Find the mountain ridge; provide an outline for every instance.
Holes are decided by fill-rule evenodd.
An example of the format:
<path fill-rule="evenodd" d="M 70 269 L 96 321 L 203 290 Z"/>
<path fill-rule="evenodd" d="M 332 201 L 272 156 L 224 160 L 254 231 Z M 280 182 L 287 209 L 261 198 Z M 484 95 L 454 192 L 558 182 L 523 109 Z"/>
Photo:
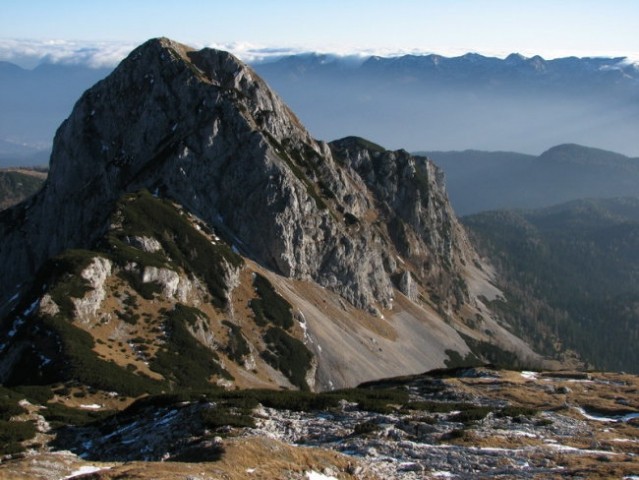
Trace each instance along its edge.
<path fill-rule="evenodd" d="M 561 144 L 548 149 L 538 156 L 509 152 L 490 152 L 475 150 L 448 152 L 417 152 L 428 156 L 444 170 L 452 203 L 458 214 L 465 215 L 490 210 L 516 208 L 539 208 L 582 198 L 597 197 L 639 196 L 639 191 L 636 187 L 639 176 L 639 158 L 633 158 L 611 151 L 574 144 Z"/>
<path fill-rule="evenodd" d="M 548 146 L 567 141 L 583 144 L 591 144 L 635 156 L 639 153 L 630 139 L 635 125 L 638 72 L 636 64 L 620 58 L 572 57 L 548 60 L 537 56 L 526 58 L 514 54 L 502 59 L 474 54 L 452 57 L 437 55 L 414 55 L 358 60 L 322 54 L 301 54 L 252 62 L 253 68 L 274 87 L 318 138 L 339 138 L 348 132 L 375 139 L 394 148 L 446 150 L 469 148 L 512 150 L 537 153 Z M 0 123 L 2 139 L 32 144 L 41 149 L 49 143 L 56 127 L 68 114 L 75 99 L 87 88 L 110 72 L 111 68 L 98 70 L 75 65 L 58 64 L 51 67 L 5 73 L 6 88 L 0 95 L 0 107 L 7 113 Z M 393 118 L 408 118 L 411 128 L 397 129 Z M 304 89 L 310 85 L 315 89 L 314 98 L 308 98 Z M 55 75 L 43 75 L 47 69 L 55 71 Z M 518 115 L 521 110 L 528 112 L 526 116 Z M 42 94 L 54 91 L 51 97 Z"/>
<path fill-rule="evenodd" d="M 352 136 L 329 144 L 314 140 L 287 106 L 254 72 L 228 53 L 206 49 L 198 51 L 164 38 L 151 40 L 137 49 L 109 76 L 84 93 L 56 135 L 49 175 L 43 189 L 28 201 L 0 213 L 0 266 L 13 275 L 1 279 L 3 381 L 19 382 L 15 369 L 29 371 L 29 382 L 51 382 L 50 373 L 65 372 L 72 377 L 55 377 L 55 381 L 81 381 L 102 390 L 118 378 L 112 389 L 131 395 L 147 389 L 195 388 L 205 382 L 224 386 L 279 385 L 288 388 L 327 389 L 459 361 L 500 355 L 535 363 L 543 360 L 495 320 L 474 291 L 488 288 L 489 278 L 475 266 L 476 256 L 448 203 L 440 171 L 427 159 L 389 150 Z"/>

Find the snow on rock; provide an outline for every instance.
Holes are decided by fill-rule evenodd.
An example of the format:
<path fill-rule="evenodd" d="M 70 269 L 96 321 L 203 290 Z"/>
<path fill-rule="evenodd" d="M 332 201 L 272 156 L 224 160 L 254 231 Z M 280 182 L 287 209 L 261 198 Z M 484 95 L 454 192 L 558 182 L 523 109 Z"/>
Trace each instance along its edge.
<path fill-rule="evenodd" d="M 584 417 L 591 420 L 602 422 L 627 422 L 636 418 L 639 418 L 639 413 L 630 413 L 625 415 L 607 416 L 591 414 L 587 413 L 582 407 L 575 407 L 578 412 Z"/>
<path fill-rule="evenodd" d="M 83 404 L 79 406 L 81 409 L 94 410 L 101 409 L 102 407 L 102 405 L 96 404 Z"/>
<path fill-rule="evenodd" d="M 112 467 L 99 467 L 90 465 L 86 465 L 81 467 L 73 472 L 69 475 L 63 478 L 63 480 L 67 480 L 84 475 L 110 469 Z"/>
<path fill-rule="evenodd" d="M 328 476 L 324 474 L 313 471 L 308 471 L 304 474 L 308 480 L 338 480 L 337 477 L 332 476 Z"/>

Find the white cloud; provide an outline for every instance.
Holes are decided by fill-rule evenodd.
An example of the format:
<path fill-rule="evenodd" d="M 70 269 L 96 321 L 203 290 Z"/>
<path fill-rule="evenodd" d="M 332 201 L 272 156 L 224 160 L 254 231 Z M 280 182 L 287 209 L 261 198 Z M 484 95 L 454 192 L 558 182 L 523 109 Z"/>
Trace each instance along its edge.
<path fill-rule="evenodd" d="M 43 62 L 53 63 L 86 65 L 92 68 L 113 67 L 127 55 L 136 45 L 131 43 L 113 42 L 81 42 L 62 40 L 42 40 L 0 39 L 0 60 L 9 61 L 28 68 Z"/>
<path fill-rule="evenodd" d="M 0 60 L 10 61 L 26 68 L 31 68 L 42 62 L 85 65 L 95 68 L 114 67 L 138 45 L 128 42 L 100 42 L 57 40 L 0 39 Z M 243 42 L 225 43 L 227 44 L 195 42 L 190 44 L 195 48 L 209 47 L 229 51 L 247 63 L 261 62 L 291 55 L 314 52 L 356 61 L 373 55 L 385 57 L 397 56 L 409 54 L 420 55 L 435 53 L 446 56 L 458 56 L 475 50 L 458 48 L 452 49 L 443 47 L 430 50 L 416 49 L 381 49 L 338 47 L 309 49 L 308 47 L 276 47 L 259 45 Z M 518 52 L 528 57 L 538 54 L 548 59 L 570 56 L 614 56 L 627 57 L 627 62 L 639 63 L 639 52 L 585 52 L 550 51 L 546 52 Z M 512 52 L 504 50 L 476 52 L 489 56 L 504 58 Z"/>

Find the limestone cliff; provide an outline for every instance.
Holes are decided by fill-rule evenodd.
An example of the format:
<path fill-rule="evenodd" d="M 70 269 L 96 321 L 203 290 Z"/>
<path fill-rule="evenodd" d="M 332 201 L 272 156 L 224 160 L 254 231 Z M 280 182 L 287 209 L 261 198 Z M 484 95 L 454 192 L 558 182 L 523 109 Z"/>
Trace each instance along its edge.
<path fill-rule="evenodd" d="M 254 365 L 258 353 L 267 377 L 279 384 L 310 385 L 317 379 L 321 389 L 402 372 L 403 367 L 414 372 L 445 364 L 449 350 L 466 357 L 471 352 L 457 330 L 473 335 L 473 329 L 463 323 L 462 315 L 476 315 L 483 307 L 466 287 L 467 269 L 477 259 L 449 205 L 440 171 L 428 160 L 401 151 L 391 152 L 354 136 L 328 144 L 314 140 L 284 103 L 251 69 L 226 52 L 207 49 L 197 51 L 163 38 L 149 41 L 131 53 L 112 74 L 85 93 L 56 134 L 48 178 L 42 191 L 30 200 L 0 214 L 0 270 L 11 273 L 0 276 L 0 314 L 4 315 L 3 332 L 12 332 L 18 318 L 26 322 L 25 305 L 39 306 L 43 331 L 63 331 L 58 316 L 64 314 L 86 330 L 111 324 L 120 312 L 119 332 L 136 319 L 133 306 L 123 313 L 122 298 L 147 305 L 148 325 L 161 316 L 166 335 L 177 334 L 176 318 L 186 319 L 188 333 L 209 351 L 225 350 L 217 366 L 208 365 L 206 373 L 223 380 L 226 362 Z M 41 273 L 55 271 L 58 256 L 71 249 L 91 249 L 97 254 L 74 254 L 67 276 L 81 275 L 80 285 L 64 280 L 55 302 L 43 301 L 58 277 Z M 287 371 L 276 358 L 302 339 L 313 359 L 304 355 L 305 372 Z M 297 321 L 275 320 L 255 306 L 269 298 L 280 312 L 291 308 Z M 244 346 L 239 326 L 248 315 L 260 330 L 261 338 Z M 489 325 L 503 345 L 533 354 L 495 323 Z M 276 286 L 262 287 L 264 299 L 246 290 L 247 274 L 251 274 L 258 292 L 262 275 Z M 150 373 L 142 360 L 137 369 L 152 378 L 180 375 L 160 369 Z M 63 299 L 65 288 L 76 298 L 74 309 Z M 229 330 L 217 340 L 211 329 L 223 327 Z M 278 294 L 289 300 L 289 307 L 278 307 Z M 110 305 L 105 288 L 120 300 Z M 339 357 L 347 350 L 353 355 L 349 363 Z M 219 249 L 205 254 L 207 241 Z M 483 339 L 486 324 L 474 332 Z M 363 339 L 373 342 L 362 351 Z M 238 253 L 249 264 L 242 268 Z"/>

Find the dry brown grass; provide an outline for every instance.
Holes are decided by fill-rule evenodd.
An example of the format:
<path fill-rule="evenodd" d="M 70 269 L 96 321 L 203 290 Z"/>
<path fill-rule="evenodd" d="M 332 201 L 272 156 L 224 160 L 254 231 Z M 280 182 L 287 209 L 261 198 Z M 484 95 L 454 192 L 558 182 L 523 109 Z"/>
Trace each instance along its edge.
<path fill-rule="evenodd" d="M 356 479 L 363 480 L 372 480 L 380 478 L 363 472 L 356 477 L 346 472 L 358 465 L 358 461 L 335 452 L 322 449 L 290 446 L 274 440 L 257 438 L 231 439 L 225 440 L 224 445 L 225 452 L 221 460 L 209 463 L 143 462 L 112 463 L 90 462 L 83 462 L 76 457 L 68 455 L 41 454 L 36 457 L 20 459 L 6 464 L 0 464 L 0 480 L 22 480 L 27 478 L 35 480 L 50 480 L 62 478 L 84 465 L 91 465 L 106 468 L 87 477 L 96 480 L 126 479 L 131 480 L 183 480 L 187 478 L 210 478 L 230 480 L 255 479 L 306 479 L 305 472 L 310 471 L 321 472 L 328 468 L 341 480 Z"/>

